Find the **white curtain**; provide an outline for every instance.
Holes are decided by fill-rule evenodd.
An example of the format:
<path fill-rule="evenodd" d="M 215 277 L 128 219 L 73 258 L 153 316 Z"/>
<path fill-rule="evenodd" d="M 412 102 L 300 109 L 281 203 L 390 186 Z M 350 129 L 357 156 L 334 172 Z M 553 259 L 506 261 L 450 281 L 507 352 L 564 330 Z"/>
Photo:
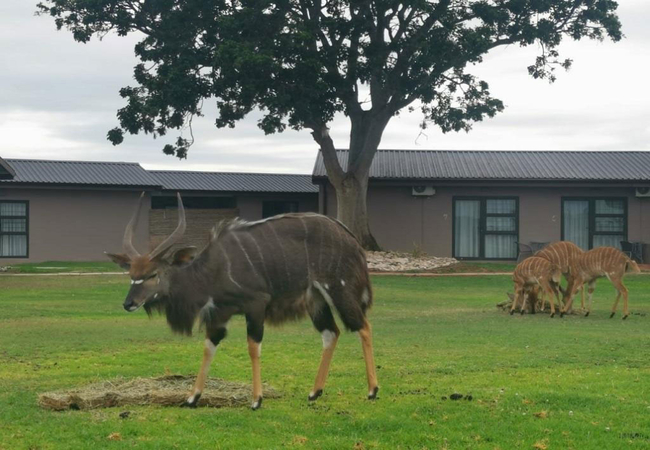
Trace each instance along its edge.
<path fill-rule="evenodd" d="M 515 214 L 516 210 L 516 200 L 512 199 L 488 199 L 486 202 L 486 214 Z"/>
<path fill-rule="evenodd" d="M 485 236 L 485 257 L 488 259 L 498 258 L 515 259 L 517 256 L 516 235 L 488 235 Z"/>
<path fill-rule="evenodd" d="M 7 257 L 22 257 L 27 255 L 27 236 L 23 235 L 4 235 L 0 237 L 0 256 Z"/>
<path fill-rule="evenodd" d="M 26 232 L 26 218 L 19 218 L 27 215 L 26 203 L 4 202 L 0 202 L 0 233 L 21 233 Z M 6 235 L 0 235 L 0 256 L 5 257 L 20 257 L 27 256 L 27 235 Z"/>
<path fill-rule="evenodd" d="M 480 201 L 474 200 L 457 200 L 455 203 L 455 227 L 454 231 L 455 257 L 466 258 L 479 258 L 479 245 Z"/>
<path fill-rule="evenodd" d="M 624 214 L 625 210 L 625 204 L 624 200 L 610 199 L 595 200 L 595 214 Z"/>
<path fill-rule="evenodd" d="M 584 250 L 589 250 L 589 202 L 581 200 L 566 200 L 563 207 L 564 209 L 564 239 L 572 242 Z"/>
<path fill-rule="evenodd" d="M 24 203 L 5 202 L 0 204 L 0 216 L 26 216 L 26 204 Z"/>
<path fill-rule="evenodd" d="M 593 247 L 611 246 L 620 249 L 621 247 L 620 242 L 625 239 L 623 235 L 601 235 L 595 234 L 593 240 Z"/>

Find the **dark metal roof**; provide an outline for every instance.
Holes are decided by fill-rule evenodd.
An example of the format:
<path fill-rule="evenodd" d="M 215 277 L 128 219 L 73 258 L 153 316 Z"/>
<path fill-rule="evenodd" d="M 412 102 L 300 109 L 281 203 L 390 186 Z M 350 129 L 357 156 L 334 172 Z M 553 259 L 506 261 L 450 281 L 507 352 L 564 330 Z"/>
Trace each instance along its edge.
<path fill-rule="evenodd" d="M 370 170 L 370 177 L 377 179 L 483 180 L 593 181 L 650 181 L 650 151 L 614 151 L 600 152 L 578 151 L 482 151 L 378 150 Z M 320 151 L 313 172 L 313 177 L 325 177 L 326 173 Z M 336 152 L 343 168 L 347 169 L 348 150 L 341 150 Z"/>
<path fill-rule="evenodd" d="M 15 176 L 15 172 L 11 166 L 4 160 L 0 157 L 0 180 L 5 179 L 11 179 Z"/>
<path fill-rule="evenodd" d="M 319 188 L 312 183 L 312 177 L 308 175 L 251 173 L 204 172 L 182 171 L 148 171 L 166 190 L 250 192 L 317 193 Z"/>
<path fill-rule="evenodd" d="M 0 181 L 0 184 L 11 183 L 66 185 L 130 186 L 159 186 L 159 182 L 137 163 L 115 162 L 66 161 L 7 159 L 15 171 L 14 179 Z"/>

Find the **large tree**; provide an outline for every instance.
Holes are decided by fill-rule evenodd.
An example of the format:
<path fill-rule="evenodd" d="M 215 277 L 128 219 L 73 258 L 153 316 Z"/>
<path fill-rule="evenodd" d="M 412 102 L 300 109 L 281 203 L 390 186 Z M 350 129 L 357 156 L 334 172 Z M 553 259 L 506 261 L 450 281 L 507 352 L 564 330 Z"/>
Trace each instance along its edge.
<path fill-rule="evenodd" d="M 469 130 L 472 124 L 503 110 L 503 103 L 490 95 L 488 84 L 467 72 L 468 66 L 481 62 L 484 55 L 493 48 L 506 45 L 537 46 L 540 54 L 527 69 L 534 78 L 553 80 L 556 67 L 569 68 L 571 60 L 560 60 L 557 49 L 563 38 L 622 39 L 616 1 L 609 0 L 177 0 L 46 0 L 38 5 L 39 13 L 52 15 L 58 28 L 68 28 L 79 43 L 113 31 L 120 35 L 138 33 L 142 38 L 134 49 L 141 62 L 133 70 L 137 86 L 120 89 L 127 105 L 118 111 L 119 126 L 107 134 L 112 144 L 121 144 L 125 132 L 164 135 L 171 129 L 182 130 L 179 138 L 164 147 L 163 152 L 184 158 L 193 139 L 182 136 L 194 116 L 202 115 L 207 104 L 216 106 L 216 127 L 232 127 L 256 108 L 263 113 L 258 125 L 266 134 L 307 127 L 320 147 L 329 178 L 337 193 L 338 218 L 350 227 L 368 249 L 378 247 L 368 228 L 366 196 L 370 166 L 389 120 L 405 108 L 421 110 L 423 127 L 436 124 L 443 132 Z M 327 127 L 337 113 L 343 112 L 351 124 L 348 165 L 341 165 Z"/>

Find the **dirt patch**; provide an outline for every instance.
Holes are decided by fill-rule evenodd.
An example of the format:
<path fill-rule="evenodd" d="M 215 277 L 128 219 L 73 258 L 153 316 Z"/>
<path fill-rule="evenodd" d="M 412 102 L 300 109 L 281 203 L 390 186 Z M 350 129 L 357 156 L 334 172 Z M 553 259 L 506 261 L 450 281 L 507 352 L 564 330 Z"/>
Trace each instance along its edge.
<path fill-rule="evenodd" d="M 59 411 L 71 409 L 80 410 L 137 405 L 180 406 L 187 398 L 194 384 L 194 377 L 189 377 L 178 375 L 169 375 L 156 378 L 117 379 L 95 383 L 78 388 L 45 393 L 39 395 L 39 405 L 44 408 Z M 252 388 L 248 384 L 215 379 L 208 379 L 203 394 L 198 402 L 198 406 L 220 407 L 227 407 L 250 406 Z M 277 398 L 281 395 L 270 386 L 264 386 L 264 398 Z"/>

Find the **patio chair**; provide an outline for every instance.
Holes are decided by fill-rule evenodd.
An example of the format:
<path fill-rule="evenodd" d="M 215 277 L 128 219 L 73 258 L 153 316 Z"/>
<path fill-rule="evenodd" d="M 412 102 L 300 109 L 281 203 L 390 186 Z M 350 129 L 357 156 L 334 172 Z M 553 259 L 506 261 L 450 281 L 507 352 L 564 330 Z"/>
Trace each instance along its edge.
<path fill-rule="evenodd" d="M 622 252 L 632 259 L 640 263 L 643 263 L 643 248 L 642 243 L 625 241 L 620 241 L 621 248 Z"/>
<path fill-rule="evenodd" d="M 519 263 L 529 257 L 533 255 L 534 252 L 532 247 L 530 245 L 519 242 L 515 241 L 517 242 L 515 242 L 518 248 L 518 252 L 517 263 Z"/>

